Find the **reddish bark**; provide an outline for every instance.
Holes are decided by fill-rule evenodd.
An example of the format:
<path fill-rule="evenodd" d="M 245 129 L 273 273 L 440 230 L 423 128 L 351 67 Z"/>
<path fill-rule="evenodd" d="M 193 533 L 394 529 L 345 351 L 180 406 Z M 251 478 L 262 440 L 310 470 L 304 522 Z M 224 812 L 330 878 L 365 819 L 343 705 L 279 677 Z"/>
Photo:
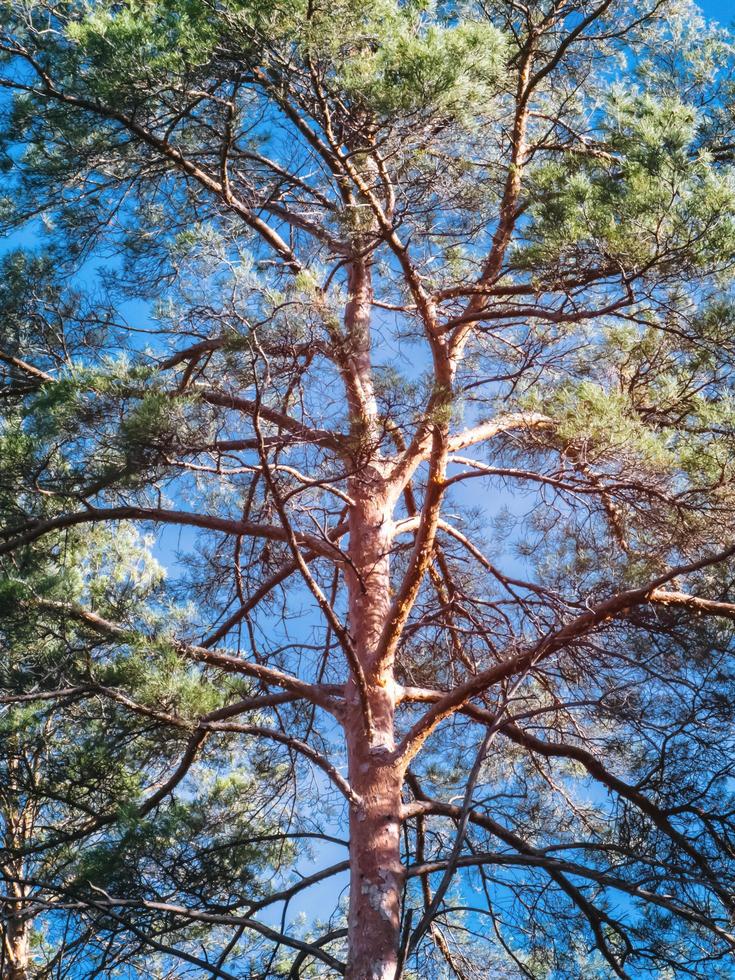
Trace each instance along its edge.
<path fill-rule="evenodd" d="M 372 385 L 370 358 L 370 320 L 372 292 L 368 268 L 358 261 L 351 267 L 349 279 L 350 295 L 345 317 L 348 351 L 344 372 L 351 417 L 351 431 L 362 465 L 350 482 L 349 553 L 352 566 L 347 574 L 349 598 L 349 628 L 356 656 L 368 681 L 362 696 L 353 677 L 347 686 L 344 724 L 347 747 L 349 782 L 360 800 L 350 811 L 350 897 L 347 977 L 351 980 L 394 980 L 397 970 L 403 871 L 400 849 L 402 771 L 393 757 L 395 747 L 394 720 L 396 704 L 392 661 L 379 663 L 380 640 L 391 609 L 389 555 L 392 527 L 392 501 L 386 475 L 375 450 L 376 405 Z M 368 697 L 371 731 L 366 733 L 359 697 Z"/>
<path fill-rule="evenodd" d="M 400 911 L 404 872 L 400 852 L 400 826 L 402 771 L 391 761 L 382 762 L 375 746 L 368 746 L 363 738 L 351 739 L 348 731 L 350 771 L 353 786 L 362 798 L 361 806 L 352 808 L 350 818 L 350 904 L 348 925 L 349 935 L 349 960 L 346 975 L 349 980 L 394 980 L 397 967 L 400 926 Z"/>
<path fill-rule="evenodd" d="M 362 802 L 350 810 L 350 860 L 349 961 L 346 976 L 352 980 L 394 980 L 397 965 L 403 873 L 400 850 L 400 823 L 403 770 L 393 757 L 395 700 L 392 663 L 377 665 L 378 644 L 390 609 L 389 551 L 391 523 L 390 508 L 383 477 L 372 469 L 365 477 L 353 479 L 351 491 L 356 504 L 350 510 L 350 554 L 355 569 L 349 573 L 350 631 L 367 679 L 373 729 L 368 738 L 364 730 L 356 685 L 349 683 L 345 724 L 350 784 Z"/>

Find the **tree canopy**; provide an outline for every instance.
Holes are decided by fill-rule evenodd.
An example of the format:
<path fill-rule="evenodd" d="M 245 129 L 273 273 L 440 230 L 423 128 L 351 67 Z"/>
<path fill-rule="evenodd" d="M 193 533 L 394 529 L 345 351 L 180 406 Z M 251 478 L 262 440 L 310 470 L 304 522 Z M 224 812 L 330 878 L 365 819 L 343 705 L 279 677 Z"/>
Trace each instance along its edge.
<path fill-rule="evenodd" d="M 0 223 L 8 234 L 0 286 L 0 779 L 0 973 L 9 980 L 97 977 L 345 977 L 349 979 L 735 977 L 735 594 L 735 39 L 686 0 L 251 0 L 6 0 L 0 6 Z"/>

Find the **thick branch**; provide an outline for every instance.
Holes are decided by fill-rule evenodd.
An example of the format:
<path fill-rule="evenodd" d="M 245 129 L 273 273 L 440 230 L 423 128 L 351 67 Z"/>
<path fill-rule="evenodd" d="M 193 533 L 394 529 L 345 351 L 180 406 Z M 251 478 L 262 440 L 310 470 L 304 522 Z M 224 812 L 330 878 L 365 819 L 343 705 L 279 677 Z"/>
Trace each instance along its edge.
<path fill-rule="evenodd" d="M 3 529 L 0 534 L 6 541 L 0 545 L 0 555 L 6 554 L 35 541 L 49 533 L 82 524 L 129 520 L 137 520 L 196 527 L 232 535 L 261 538 L 278 541 L 287 541 L 286 529 L 273 525 L 247 522 L 188 512 L 138 506 L 122 506 L 103 508 L 89 506 L 85 510 L 63 514 L 46 520 L 28 521 L 23 525 Z M 295 532 L 297 540 L 318 554 L 336 560 L 342 560 L 341 552 L 327 541 L 313 535 Z"/>
<path fill-rule="evenodd" d="M 506 679 L 530 667 L 588 634 L 602 624 L 628 614 L 632 609 L 652 602 L 651 596 L 663 585 L 679 576 L 693 573 L 709 566 L 723 562 L 735 555 L 735 545 L 716 554 L 675 568 L 642 587 L 620 593 L 589 609 L 561 628 L 547 635 L 532 647 L 480 673 L 448 693 L 413 726 L 397 750 L 408 759 L 413 757 L 428 736 L 442 720 L 461 708 L 471 698 Z"/>

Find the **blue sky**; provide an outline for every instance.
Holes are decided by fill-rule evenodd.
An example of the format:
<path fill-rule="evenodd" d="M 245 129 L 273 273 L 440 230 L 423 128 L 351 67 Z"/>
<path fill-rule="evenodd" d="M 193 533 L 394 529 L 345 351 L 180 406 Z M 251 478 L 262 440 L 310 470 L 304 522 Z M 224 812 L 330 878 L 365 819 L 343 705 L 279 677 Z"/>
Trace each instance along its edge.
<path fill-rule="evenodd" d="M 715 18 L 727 24 L 731 23 L 735 18 L 735 0 L 704 0 L 704 3 L 700 1 L 700 5 L 706 14 L 710 17 Z"/>

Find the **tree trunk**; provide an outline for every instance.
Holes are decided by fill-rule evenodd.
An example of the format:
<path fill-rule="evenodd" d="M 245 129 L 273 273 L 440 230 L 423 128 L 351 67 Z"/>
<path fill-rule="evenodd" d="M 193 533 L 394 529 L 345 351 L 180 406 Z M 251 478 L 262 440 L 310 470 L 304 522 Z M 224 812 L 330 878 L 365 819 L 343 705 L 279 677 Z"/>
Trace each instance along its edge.
<path fill-rule="evenodd" d="M 30 946 L 30 933 L 32 921 L 27 914 L 28 889 L 23 883 L 28 871 L 22 859 L 10 858 L 0 869 L 0 877 L 6 880 L 6 891 L 3 904 L 13 912 L 4 920 L 0 934 L 2 938 L 1 980 L 29 980 L 31 973 Z M 9 854 L 22 850 L 30 843 L 34 822 L 31 804 L 22 804 L 23 786 L 18 777 L 23 757 L 23 748 L 17 735 L 10 739 L 6 749 L 7 781 L 3 794 L 0 824 L 4 824 L 3 847 Z M 25 762 L 30 771 L 35 771 L 31 757 L 26 756 Z"/>
<path fill-rule="evenodd" d="M 346 975 L 349 980 L 395 980 L 398 960 L 401 902 L 404 875 L 400 851 L 400 821 L 402 774 L 395 765 L 382 763 L 364 740 L 349 748 L 351 783 L 362 799 L 362 806 L 352 808 L 350 818 L 350 900 L 348 926 L 349 955 Z"/>
<path fill-rule="evenodd" d="M 350 900 L 348 930 L 347 980 L 394 980 L 397 969 L 403 872 L 400 849 L 402 768 L 393 761 L 395 699 L 392 663 L 376 669 L 376 649 L 390 606 L 389 556 L 391 513 L 380 477 L 353 479 L 351 492 L 355 500 L 350 519 L 350 554 L 355 570 L 349 573 L 350 632 L 366 676 L 373 726 L 372 739 L 366 736 L 358 689 L 353 680 L 348 686 L 345 725 L 350 783 L 362 802 L 350 810 Z"/>
<path fill-rule="evenodd" d="M 350 901 L 348 923 L 347 980 L 395 980 L 398 958 L 403 874 L 400 841 L 403 772 L 392 757 L 395 746 L 395 690 L 392 661 L 378 664 L 377 651 L 391 605 L 389 557 L 394 501 L 378 447 L 382 433 L 373 385 L 371 362 L 371 328 L 372 301 L 371 260 L 364 257 L 376 231 L 375 220 L 364 228 L 366 209 L 355 208 L 356 249 L 348 270 L 348 300 L 345 310 L 345 340 L 342 371 L 346 389 L 356 466 L 348 488 L 352 502 L 349 519 L 349 567 L 346 573 L 349 602 L 349 631 L 355 654 L 364 675 L 372 729 L 368 737 L 360 690 L 353 675 L 347 683 L 344 725 L 347 750 L 349 781 L 360 802 L 350 808 Z M 367 157 L 362 177 L 368 187 L 378 182 L 374 161 Z"/>
<path fill-rule="evenodd" d="M 27 920 L 14 916 L 7 919 L 3 939 L 3 961 L 2 980 L 30 980 L 30 947 Z"/>

